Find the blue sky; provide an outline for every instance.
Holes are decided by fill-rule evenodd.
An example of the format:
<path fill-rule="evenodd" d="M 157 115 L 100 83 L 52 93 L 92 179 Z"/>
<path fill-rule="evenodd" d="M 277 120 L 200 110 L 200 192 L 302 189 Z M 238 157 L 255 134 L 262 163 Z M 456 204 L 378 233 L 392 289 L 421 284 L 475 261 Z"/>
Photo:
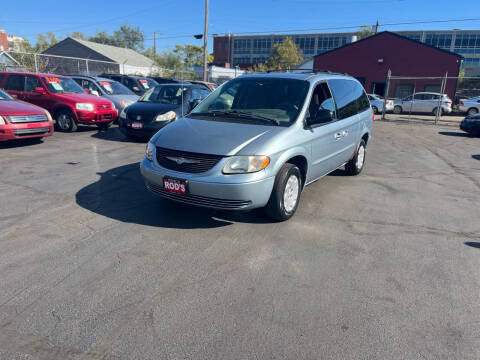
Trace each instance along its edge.
<path fill-rule="evenodd" d="M 57 38 L 63 38 L 66 34 L 77 30 L 90 35 L 99 30 L 111 32 L 126 22 L 143 30 L 146 38 L 145 47 L 151 47 L 153 43 L 153 31 L 160 33 L 157 43 L 158 50 L 171 49 L 176 44 L 191 43 L 201 45 L 204 40 L 195 40 L 190 34 L 203 33 L 204 0 L 164 0 L 132 2 L 131 0 L 101 1 L 95 0 L 69 1 L 47 0 L 23 0 L 18 2 L 12 1 L 3 1 L 0 13 L 0 29 L 5 29 L 7 33 L 25 37 L 34 42 L 38 33 L 44 33 L 49 30 L 55 32 Z M 426 0 L 248 0 L 237 1 L 210 0 L 210 33 L 273 32 L 282 30 L 354 26 L 364 24 L 374 24 L 378 19 L 380 23 L 389 23 L 468 18 L 480 18 L 480 0 L 440 0 L 436 1 Z M 409 25 L 381 27 L 382 30 L 476 29 L 480 29 L 480 21 L 456 23 Z M 167 38 L 181 35 L 189 35 L 184 37 Z M 209 37 L 209 47 L 211 50 L 212 42 Z"/>

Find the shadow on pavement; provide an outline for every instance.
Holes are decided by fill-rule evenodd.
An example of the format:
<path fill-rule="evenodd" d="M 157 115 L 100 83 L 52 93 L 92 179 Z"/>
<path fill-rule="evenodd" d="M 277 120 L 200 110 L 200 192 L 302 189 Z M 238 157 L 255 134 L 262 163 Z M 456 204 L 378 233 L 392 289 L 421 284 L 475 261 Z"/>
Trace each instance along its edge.
<path fill-rule="evenodd" d="M 337 176 L 341 177 L 348 176 L 348 175 L 344 169 L 342 167 L 341 169 L 337 169 L 329 174 L 327 175 L 330 176 Z"/>
<path fill-rule="evenodd" d="M 24 139 L 14 140 L 4 141 L 0 142 L 0 149 L 6 149 L 20 147 L 25 147 L 30 146 L 41 145 L 43 142 L 43 140 L 38 138 L 32 138 L 28 139 Z"/>
<path fill-rule="evenodd" d="M 164 199 L 148 191 L 145 186 L 139 168 L 139 163 L 134 163 L 122 166 L 98 174 L 101 178 L 96 182 L 88 185 L 77 192 L 76 201 L 78 205 L 95 213 L 123 222 L 159 227 L 187 229 L 204 228 L 214 228 L 230 225 L 234 222 L 259 223 L 270 223 L 268 219 L 257 211 L 243 212 L 236 212 L 218 211 L 175 203 Z"/>
<path fill-rule="evenodd" d="M 480 160 L 480 154 L 476 154 L 471 156 L 473 157 L 471 158 L 478 160 Z"/>
<path fill-rule="evenodd" d="M 465 242 L 464 244 L 471 247 L 480 249 L 480 242 Z"/>
<path fill-rule="evenodd" d="M 438 133 L 441 135 L 457 137 L 471 137 L 473 136 L 467 133 L 461 132 L 457 132 L 443 131 Z"/>
<path fill-rule="evenodd" d="M 110 127 L 108 130 L 104 131 L 97 131 L 96 133 L 92 134 L 92 137 L 104 140 L 120 142 L 140 143 L 144 143 L 148 142 L 148 139 L 132 138 L 128 138 L 123 134 L 122 134 L 117 126 L 113 127 Z"/>

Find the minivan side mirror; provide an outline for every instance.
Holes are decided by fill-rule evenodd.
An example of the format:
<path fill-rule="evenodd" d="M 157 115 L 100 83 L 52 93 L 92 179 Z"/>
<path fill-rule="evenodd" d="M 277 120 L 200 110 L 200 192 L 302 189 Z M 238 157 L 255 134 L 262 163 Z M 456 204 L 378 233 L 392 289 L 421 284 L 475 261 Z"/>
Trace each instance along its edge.
<path fill-rule="evenodd" d="M 46 94 L 46 90 L 42 87 L 35 87 L 34 92 L 40 95 L 44 95 Z"/>
<path fill-rule="evenodd" d="M 316 114 L 313 118 L 311 117 L 307 119 L 307 124 L 308 126 L 327 123 L 333 121 L 333 114 L 330 110 L 324 109 L 319 109 Z"/>

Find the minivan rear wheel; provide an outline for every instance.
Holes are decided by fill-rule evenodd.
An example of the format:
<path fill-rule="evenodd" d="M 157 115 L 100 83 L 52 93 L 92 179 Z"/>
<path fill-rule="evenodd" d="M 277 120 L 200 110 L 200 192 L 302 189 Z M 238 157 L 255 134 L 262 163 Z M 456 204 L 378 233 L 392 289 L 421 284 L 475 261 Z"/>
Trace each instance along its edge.
<path fill-rule="evenodd" d="M 285 221 L 292 217 L 296 211 L 300 199 L 300 195 L 302 188 L 302 178 L 301 173 L 298 167 L 289 163 L 285 163 L 276 176 L 272 193 L 266 207 L 266 212 L 269 217 L 277 221 Z"/>
<path fill-rule="evenodd" d="M 358 147 L 357 151 L 355 155 L 345 166 L 346 173 L 349 175 L 358 175 L 363 169 L 365 161 L 366 155 L 366 145 L 364 140 L 362 139 Z"/>
<path fill-rule="evenodd" d="M 56 125 L 57 129 L 64 132 L 73 132 L 77 131 L 77 123 L 73 115 L 70 111 L 65 110 L 61 110 L 55 115 Z"/>

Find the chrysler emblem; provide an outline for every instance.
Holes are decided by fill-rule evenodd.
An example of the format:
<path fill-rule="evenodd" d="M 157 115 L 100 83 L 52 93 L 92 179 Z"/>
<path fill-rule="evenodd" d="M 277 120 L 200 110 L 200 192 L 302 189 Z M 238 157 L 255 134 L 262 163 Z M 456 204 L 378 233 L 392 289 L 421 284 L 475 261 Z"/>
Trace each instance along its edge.
<path fill-rule="evenodd" d="M 186 164 L 191 164 L 198 163 L 201 161 L 189 159 L 186 159 L 182 157 L 165 157 L 168 159 L 175 162 L 179 165 Z"/>
<path fill-rule="evenodd" d="M 141 120 L 142 116 L 141 118 L 141 115 L 137 115 L 136 120 Z"/>

